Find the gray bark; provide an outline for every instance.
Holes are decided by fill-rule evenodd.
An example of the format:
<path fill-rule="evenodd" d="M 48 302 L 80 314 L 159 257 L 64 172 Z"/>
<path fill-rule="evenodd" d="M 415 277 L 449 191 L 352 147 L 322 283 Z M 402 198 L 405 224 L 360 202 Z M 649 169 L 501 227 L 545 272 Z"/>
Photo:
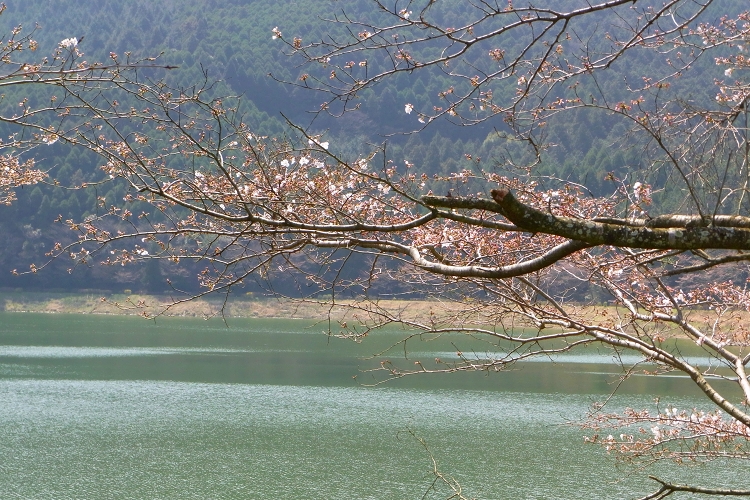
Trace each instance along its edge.
<path fill-rule="evenodd" d="M 717 216 L 713 218 L 703 218 L 695 216 L 675 215 L 660 216 L 654 219 L 609 219 L 605 222 L 560 216 L 545 212 L 522 203 L 507 189 L 491 190 L 492 200 L 426 196 L 421 199 L 428 206 L 437 207 L 475 209 L 500 213 L 520 229 L 528 232 L 555 235 L 592 245 L 606 245 L 629 248 L 690 250 L 707 249 L 750 250 L 750 218 L 739 216 Z"/>

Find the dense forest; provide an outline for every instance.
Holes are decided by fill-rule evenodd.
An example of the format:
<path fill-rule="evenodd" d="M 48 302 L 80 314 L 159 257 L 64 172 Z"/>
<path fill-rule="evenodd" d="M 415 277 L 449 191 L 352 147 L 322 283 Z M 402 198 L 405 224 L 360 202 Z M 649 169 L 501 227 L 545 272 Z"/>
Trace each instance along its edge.
<path fill-rule="evenodd" d="M 549 177 L 584 182 L 593 195 L 601 195 L 616 188 L 609 179 L 622 179 L 644 167 L 639 147 L 619 148 L 621 139 L 628 133 L 629 124 L 612 113 L 584 110 L 550 118 L 543 141 L 546 146 L 542 155 L 507 140 L 502 118 L 468 127 L 445 120 L 433 123 L 417 133 L 408 133 L 422 128 L 414 116 L 403 112 L 406 103 L 425 110 L 440 104 L 440 94 L 456 83 L 446 73 L 438 71 L 401 74 L 367 90 L 357 109 L 338 118 L 314 113 L 327 98 L 298 84 L 305 69 L 271 33 L 275 26 L 292 36 L 315 40 L 341 35 L 342 26 L 330 21 L 338 16 L 369 18 L 379 15 L 373 2 L 324 0 L 205 0 L 190 2 L 164 0 L 160 2 L 104 0 L 82 4 L 71 0 L 9 0 L 0 21 L 5 34 L 20 25 L 39 42 L 39 57 L 52 52 L 60 40 L 74 36 L 83 39 L 80 48 L 90 60 L 105 61 L 110 52 L 140 56 L 160 55 L 159 62 L 178 67 L 168 72 L 155 70 L 153 78 L 165 78 L 174 86 L 189 86 L 208 78 L 216 95 L 241 95 L 243 120 L 260 134 L 279 137 L 290 132 L 283 117 L 323 134 L 343 156 L 359 154 L 376 144 L 387 143 L 387 155 L 396 162 L 409 161 L 432 178 L 428 188 L 473 192 L 484 187 L 444 179 L 461 170 L 504 168 L 510 155 L 519 163 L 540 162 L 534 171 L 541 184 Z M 147 267 L 132 266 L 116 271 L 94 267 L 68 272 L 69 262 L 56 262 L 42 274 L 13 277 L 10 271 L 46 261 L 45 253 L 55 241 L 71 240 L 69 231 L 54 219 L 81 219 L 95 212 L 97 196 L 112 201 L 123 199 L 126 189 L 123 183 L 103 183 L 83 190 L 71 188 L 103 179 L 98 158 L 83 149 L 57 144 L 33 152 L 39 165 L 49 171 L 50 182 L 18 190 L 18 202 L 0 209 L 3 237 L 0 247 L 0 286 L 7 288 L 82 289 L 165 291 L 163 276 L 169 274 L 175 287 L 195 287 L 193 277 L 199 268 L 182 265 L 170 269 L 151 260 Z M 584 78 L 566 92 L 594 100 L 601 95 L 627 97 L 627 88 L 643 75 L 661 75 L 671 67 L 658 53 L 634 50 L 596 77 Z M 672 88 L 687 100 L 699 101 L 712 98 L 711 89 L 685 78 Z M 25 89 L 6 92 L 0 106 L 11 106 L 23 99 L 45 99 Z M 442 1 L 441 15 L 461 20 L 461 1 Z M 655 193 L 655 200 L 666 211 L 679 202 L 679 194 Z M 582 39 L 593 39 L 601 28 L 593 18 L 575 34 Z M 722 75 L 712 60 L 695 61 L 709 74 Z M 722 9 L 741 9 L 740 0 L 722 3 Z M 503 40 L 509 51 L 524 40 Z M 499 97 L 510 89 L 497 88 Z M 377 60 L 367 70 L 377 71 Z M 0 127 L 4 136 L 13 130 Z"/>

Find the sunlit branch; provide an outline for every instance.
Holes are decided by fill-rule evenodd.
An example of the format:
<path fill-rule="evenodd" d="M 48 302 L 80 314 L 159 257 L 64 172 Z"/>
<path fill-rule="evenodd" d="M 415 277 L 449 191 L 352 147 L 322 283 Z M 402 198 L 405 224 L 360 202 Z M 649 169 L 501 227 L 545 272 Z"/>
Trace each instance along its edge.
<path fill-rule="evenodd" d="M 684 492 L 709 495 L 714 496 L 750 496 L 750 490 L 746 490 L 719 488 L 707 488 L 695 486 L 691 486 L 686 484 L 675 484 L 664 481 L 654 476 L 649 476 L 649 478 L 661 484 L 661 488 L 655 492 L 640 498 L 639 500 L 652 500 L 665 498 L 675 492 Z"/>

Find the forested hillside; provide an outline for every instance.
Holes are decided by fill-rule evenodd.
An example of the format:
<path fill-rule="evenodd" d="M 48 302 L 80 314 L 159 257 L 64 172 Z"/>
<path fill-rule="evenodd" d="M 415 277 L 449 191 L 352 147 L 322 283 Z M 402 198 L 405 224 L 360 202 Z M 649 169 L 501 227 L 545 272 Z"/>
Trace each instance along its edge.
<path fill-rule="evenodd" d="M 207 78 L 217 82 L 212 91 L 216 95 L 243 95 L 243 120 L 261 135 L 281 136 L 289 132 L 281 116 L 325 135 L 336 150 L 349 155 L 387 141 L 389 157 L 397 162 L 409 161 L 431 177 L 427 188 L 447 189 L 434 179 L 467 169 L 502 167 L 510 154 L 520 163 L 534 161 L 534 151 L 503 139 L 505 128 L 502 118 L 466 128 L 446 120 L 433 123 L 417 134 L 405 134 L 422 127 L 415 115 L 405 113 L 406 103 L 419 110 L 441 105 L 440 94 L 455 83 L 441 71 L 402 74 L 372 88 L 362 96 L 360 108 L 339 118 L 313 114 L 327 96 L 279 81 L 299 83 L 305 70 L 297 59 L 285 56 L 285 45 L 271 35 L 276 26 L 289 38 L 300 35 L 306 41 L 338 36 L 343 27 L 327 21 L 346 14 L 353 18 L 368 18 L 379 15 L 371 1 L 277 0 L 128 1 L 104 0 L 83 3 L 71 0 L 9 0 L 0 21 L 4 34 L 20 25 L 39 42 L 38 56 L 50 55 L 61 39 L 72 37 L 84 38 L 79 47 L 90 60 L 107 61 L 110 52 L 140 56 L 160 55 L 161 62 L 178 68 L 153 75 L 165 77 L 172 85 L 188 87 Z M 79 269 L 69 275 L 67 262 L 56 263 L 46 272 L 31 276 L 12 277 L 11 269 L 27 269 L 31 262 L 41 263 L 53 242 L 72 238 L 64 226 L 52 223 L 56 219 L 81 219 L 96 212 L 96 197 L 119 201 L 125 194 L 125 184 L 106 183 L 85 189 L 70 188 L 102 179 L 98 158 L 84 150 L 60 143 L 33 152 L 39 164 L 50 172 L 50 183 L 19 190 L 17 203 L 0 209 L 0 224 L 4 237 L 0 244 L 0 286 L 57 289 L 163 290 L 162 273 L 172 275 L 175 286 L 190 287 L 197 268 L 161 269 L 152 260 L 149 269 L 132 266 L 113 274 L 111 269 Z M 544 139 L 546 146 L 535 171 L 543 184 L 545 176 L 584 181 L 596 196 L 615 188 L 606 178 L 610 172 L 616 179 L 641 166 L 640 151 L 634 147 L 624 150 L 617 147 L 630 125 L 616 115 L 589 110 L 550 119 Z M 671 72 L 667 57 L 634 50 L 594 80 L 583 78 L 568 94 L 594 100 L 600 95 L 617 96 L 620 88 L 638 85 L 640 76 Z M 685 79 L 672 90 L 691 100 L 712 99 L 712 90 Z M 22 98 L 48 98 L 25 90 L 7 91 L 0 106 L 15 106 Z M 463 1 L 444 1 L 439 8 L 446 19 L 461 20 Z M 583 41 L 602 28 L 593 20 L 576 33 Z M 722 71 L 709 59 L 695 62 L 719 77 Z M 447 186 L 460 192 L 476 191 L 479 187 L 453 182 Z M 744 7 L 742 0 L 723 2 L 722 9 Z M 680 201 L 654 195 L 665 208 Z M 367 71 L 378 71 L 378 61 L 370 61 Z M 508 48 L 524 40 L 505 40 Z M 2 127 L 3 136 L 13 131 Z M 505 89 L 497 88 L 498 99 Z"/>

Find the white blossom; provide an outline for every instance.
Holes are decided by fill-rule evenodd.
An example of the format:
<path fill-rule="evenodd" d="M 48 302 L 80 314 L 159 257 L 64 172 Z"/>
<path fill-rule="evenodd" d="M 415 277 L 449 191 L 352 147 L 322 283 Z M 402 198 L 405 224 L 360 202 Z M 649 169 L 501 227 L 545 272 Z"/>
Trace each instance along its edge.
<path fill-rule="evenodd" d="M 60 47 L 67 49 L 71 49 L 77 46 L 78 44 L 78 39 L 75 37 L 70 37 L 72 38 L 67 38 L 59 42 Z"/>
<path fill-rule="evenodd" d="M 661 430 L 658 425 L 652 427 L 651 430 L 654 436 L 654 440 L 658 442 L 661 441 L 662 435 Z"/>
<path fill-rule="evenodd" d="M 404 108 L 404 110 L 406 114 L 410 114 L 411 113 L 413 109 L 413 105 L 409 103 L 407 103 Z"/>
<path fill-rule="evenodd" d="M 556 198 L 560 196 L 560 192 L 556 190 L 548 193 L 545 193 L 542 195 L 543 201 L 548 202 L 552 200 L 554 198 Z"/>
<path fill-rule="evenodd" d="M 42 138 L 42 142 L 46 144 L 47 145 L 51 145 L 55 143 L 59 140 L 59 137 L 55 134 L 51 134 Z"/>
<path fill-rule="evenodd" d="M 637 201 L 640 198 L 641 194 L 642 183 L 640 182 L 635 182 L 633 185 L 633 189 L 634 197 Z"/>
<path fill-rule="evenodd" d="M 607 272 L 608 277 L 612 278 L 616 278 L 621 277 L 623 273 L 623 269 L 617 268 L 615 269 L 609 269 Z"/>

